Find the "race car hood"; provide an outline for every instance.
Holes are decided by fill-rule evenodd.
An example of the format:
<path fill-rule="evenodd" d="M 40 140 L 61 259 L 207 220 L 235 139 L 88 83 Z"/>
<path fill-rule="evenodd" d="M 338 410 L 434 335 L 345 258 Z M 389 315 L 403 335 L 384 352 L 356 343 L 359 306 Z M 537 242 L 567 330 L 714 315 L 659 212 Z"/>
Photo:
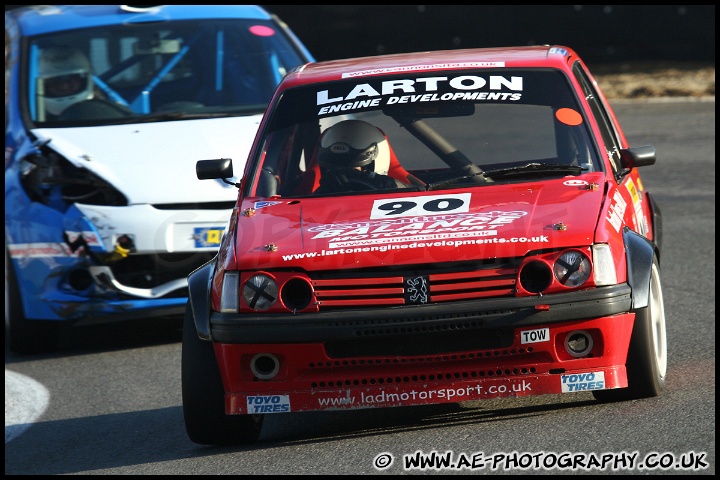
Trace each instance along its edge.
<path fill-rule="evenodd" d="M 198 181 L 195 166 L 198 160 L 221 158 L 233 158 L 235 181 L 241 176 L 252 143 L 262 115 L 253 116 L 105 126 L 41 129 L 32 130 L 41 139 L 51 139 L 49 146 L 77 166 L 88 169 L 106 180 L 125 195 L 131 204 L 161 204 L 230 201 L 237 200 L 237 189 L 223 182 L 214 180 Z"/>
<path fill-rule="evenodd" d="M 590 173 L 586 175 L 542 182 L 486 186 L 469 189 L 391 194 L 381 197 L 373 195 L 296 199 L 292 200 L 247 198 L 242 203 L 237 220 L 236 256 L 239 270 L 254 268 L 299 268 L 311 270 L 375 267 L 387 265 L 517 257 L 530 251 L 551 247 L 581 247 L 592 243 L 603 197 L 603 173 Z"/>

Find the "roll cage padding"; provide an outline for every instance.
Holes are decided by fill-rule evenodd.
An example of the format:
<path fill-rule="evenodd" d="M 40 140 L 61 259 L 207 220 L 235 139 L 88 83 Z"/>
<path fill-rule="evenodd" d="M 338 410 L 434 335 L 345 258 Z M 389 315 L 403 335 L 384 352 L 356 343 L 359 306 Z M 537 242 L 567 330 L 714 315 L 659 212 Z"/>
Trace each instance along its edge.
<path fill-rule="evenodd" d="M 212 280 L 214 268 L 214 259 L 192 272 L 188 277 L 188 301 L 193 314 L 194 321 L 198 336 L 201 340 L 212 341 L 210 329 L 210 297 L 212 289 Z"/>
<path fill-rule="evenodd" d="M 623 232 L 626 255 L 628 274 L 628 283 L 632 289 L 632 309 L 635 310 L 647 307 L 649 300 L 650 282 L 652 266 L 656 248 L 655 245 L 646 238 L 626 227 Z"/>

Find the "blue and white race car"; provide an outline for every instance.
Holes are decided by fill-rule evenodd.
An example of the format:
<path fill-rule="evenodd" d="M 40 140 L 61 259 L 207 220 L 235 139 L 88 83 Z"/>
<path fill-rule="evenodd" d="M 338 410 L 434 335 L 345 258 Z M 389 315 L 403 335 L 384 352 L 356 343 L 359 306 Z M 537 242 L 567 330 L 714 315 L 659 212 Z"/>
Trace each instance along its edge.
<path fill-rule="evenodd" d="M 62 326 L 112 320 L 147 319 L 181 314 L 186 308 L 188 274 L 215 256 L 238 191 L 224 181 L 197 183 L 194 166 L 199 158 L 246 158 L 263 113 L 280 79 L 292 68 L 315 59 L 280 19 L 256 5 L 200 6 L 53 5 L 6 9 L 5 170 L 5 320 L 13 353 L 32 353 L 52 349 Z"/>

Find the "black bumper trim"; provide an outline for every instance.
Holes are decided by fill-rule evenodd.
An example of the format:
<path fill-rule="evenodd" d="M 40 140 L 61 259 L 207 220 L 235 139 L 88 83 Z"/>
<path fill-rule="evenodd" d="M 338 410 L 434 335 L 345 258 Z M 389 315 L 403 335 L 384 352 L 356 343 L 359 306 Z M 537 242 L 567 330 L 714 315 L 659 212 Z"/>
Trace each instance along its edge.
<path fill-rule="evenodd" d="M 415 332 L 440 331 L 451 329 L 487 329 L 512 328 L 602 317 L 630 311 L 632 300 L 632 289 L 626 284 L 538 297 L 487 299 L 467 302 L 441 303 L 429 305 L 409 305 L 398 307 L 371 308 L 300 314 L 267 314 L 259 315 L 210 313 L 210 326 L 212 338 L 215 342 L 252 344 L 263 343 L 320 343 L 332 340 L 352 339 L 396 335 L 400 332 L 411 335 Z M 536 309 L 537 305 L 547 305 L 550 309 Z"/>

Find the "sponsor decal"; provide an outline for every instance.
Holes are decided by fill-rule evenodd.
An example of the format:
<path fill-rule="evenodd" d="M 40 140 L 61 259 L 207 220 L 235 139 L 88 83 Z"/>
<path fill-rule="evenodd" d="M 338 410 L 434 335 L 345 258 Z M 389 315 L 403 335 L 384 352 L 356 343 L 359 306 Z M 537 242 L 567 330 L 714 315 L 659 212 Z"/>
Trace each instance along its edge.
<path fill-rule="evenodd" d="M 630 194 L 633 204 L 639 204 L 640 200 L 640 196 L 638 191 L 633 182 L 632 179 L 628 178 L 628 180 L 626 184 L 626 188 Z"/>
<path fill-rule="evenodd" d="M 355 84 L 350 91 L 339 89 L 347 87 L 334 87 L 334 91 L 322 90 L 316 93 L 318 116 L 344 112 L 361 108 L 378 108 L 389 105 L 444 102 L 451 101 L 517 101 L 522 98 L 523 84 L 523 76 L 485 75 L 460 75 L 452 77 L 444 76 L 434 76 L 387 80 L 374 85 L 367 83 Z"/>
<path fill-rule="evenodd" d="M 322 256 L 354 254 L 364 252 L 386 252 L 395 250 L 440 247 L 458 247 L 464 245 L 500 244 L 509 243 L 549 243 L 549 238 L 544 235 L 528 237 L 501 237 L 498 231 L 529 214 L 522 210 L 497 210 L 473 213 L 469 212 L 470 194 L 457 194 L 377 200 L 372 205 L 371 220 L 317 225 L 307 228 L 313 239 L 328 238 L 328 250 L 301 253 L 283 256 L 283 260 L 289 261 Z"/>
<path fill-rule="evenodd" d="M 428 241 L 417 241 L 410 243 L 402 243 L 394 244 L 390 242 L 406 241 L 406 239 L 375 239 L 340 242 L 336 242 L 328 245 L 334 250 L 325 250 L 291 254 L 282 256 L 283 261 L 289 261 L 307 259 L 318 257 L 341 255 L 350 255 L 362 253 L 381 252 L 391 252 L 412 249 L 437 248 L 444 247 L 459 247 L 465 245 L 477 245 L 523 243 L 532 244 L 549 243 L 549 237 L 544 235 L 529 237 L 511 237 L 471 238 L 445 239 L 442 235 L 435 239 L 428 239 Z"/>
<path fill-rule="evenodd" d="M 225 226 L 221 227 L 201 227 L 193 229 L 193 236 L 195 248 L 219 247 Z"/>
<path fill-rule="evenodd" d="M 613 201 L 609 208 L 607 218 L 608 222 L 612 225 L 617 232 L 619 232 L 622 225 L 625 212 L 627 206 L 627 202 L 623 198 L 619 191 L 616 190 L 613 195 Z"/>
<path fill-rule="evenodd" d="M 563 185 L 567 186 L 576 187 L 583 187 L 588 185 L 588 182 L 584 180 L 580 179 L 570 179 L 563 182 Z"/>
<path fill-rule="evenodd" d="M 283 202 L 269 201 L 260 201 L 258 202 L 254 202 L 253 208 L 257 210 L 266 207 L 272 206 Z"/>
<path fill-rule="evenodd" d="M 636 221 L 636 225 L 639 233 L 643 235 L 646 235 L 648 229 L 647 222 L 643 213 L 640 193 L 633 182 L 629 177 L 626 186 L 626 187 L 631 197 L 633 203 Z"/>
<path fill-rule="evenodd" d="M 589 372 L 591 373 L 568 374 L 561 375 L 561 388 L 562 393 L 578 392 L 582 391 L 599 390 L 605 389 L 604 372 Z"/>
<path fill-rule="evenodd" d="M 35 258 L 52 257 L 61 257 L 76 256 L 72 252 L 67 244 L 55 243 L 29 243 L 25 244 L 17 244 L 9 245 L 8 249 L 11 257 Z"/>
<path fill-rule="evenodd" d="M 488 384 L 488 383 L 469 385 L 454 388 L 422 389 L 399 390 L 394 392 L 390 392 L 383 390 L 377 393 L 360 392 L 358 396 L 346 394 L 340 397 L 328 397 L 318 396 L 318 404 L 321 408 L 349 406 L 361 407 L 393 405 L 403 402 L 412 402 L 432 400 L 447 400 L 459 402 L 480 398 L 488 398 L 500 396 L 515 396 L 525 394 L 533 391 L 532 382 L 523 379 L 515 381 L 497 384 Z"/>
<path fill-rule="evenodd" d="M 250 414 L 283 413 L 291 412 L 290 397 L 287 395 L 259 395 L 257 396 L 250 396 L 246 397 L 247 411 Z"/>
<path fill-rule="evenodd" d="M 375 200 L 371 213 L 371 219 L 367 221 L 318 225 L 308 229 L 313 235 L 313 239 L 328 238 L 330 248 L 337 248 L 347 246 L 372 245 L 391 243 L 421 242 L 459 238 L 469 238 L 497 236 L 499 229 L 527 215 L 527 211 L 517 210 L 495 210 L 486 212 L 468 213 L 470 194 L 449 195 Z"/>
<path fill-rule="evenodd" d="M 546 342 L 550 340 L 550 335 L 549 328 L 538 329 L 525 331 L 520 331 L 521 344 L 526 344 L 535 343 Z"/>
<path fill-rule="evenodd" d="M 346 73 L 342 74 L 342 78 L 348 78 L 372 75 L 394 73 L 399 73 L 409 71 L 436 70 L 466 68 L 497 68 L 506 66 L 504 62 L 455 62 L 453 63 L 448 63 L 424 65 L 418 65 L 399 67 L 382 68 Z"/>

